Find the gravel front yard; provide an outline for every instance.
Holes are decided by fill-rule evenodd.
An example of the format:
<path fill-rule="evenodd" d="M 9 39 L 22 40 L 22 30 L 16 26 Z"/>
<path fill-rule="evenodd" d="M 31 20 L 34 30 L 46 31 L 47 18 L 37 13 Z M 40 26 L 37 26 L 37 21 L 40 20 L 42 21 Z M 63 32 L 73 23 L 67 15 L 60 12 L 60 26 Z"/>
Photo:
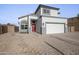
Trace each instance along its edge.
<path fill-rule="evenodd" d="M 69 55 L 74 54 L 72 55 L 76 54 L 74 55 L 79 55 L 79 35 L 78 37 L 79 33 L 72 33 L 60 34 L 46 35 L 42 35 L 35 33 L 28 34 L 24 33 L 7 33 L 5 34 L 0 35 L 0 54 L 22 54 L 37 55 L 64 55 L 65 54 L 66 55 L 71 54 Z"/>

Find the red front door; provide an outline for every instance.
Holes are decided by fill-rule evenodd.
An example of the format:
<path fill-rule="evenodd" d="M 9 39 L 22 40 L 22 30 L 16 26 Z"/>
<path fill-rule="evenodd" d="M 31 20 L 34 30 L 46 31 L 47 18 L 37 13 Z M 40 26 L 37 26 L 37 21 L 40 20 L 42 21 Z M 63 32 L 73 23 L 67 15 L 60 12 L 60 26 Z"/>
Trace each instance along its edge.
<path fill-rule="evenodd" d="M 32 32 L 36 32 L 36 24 L 32 24 Z"/>

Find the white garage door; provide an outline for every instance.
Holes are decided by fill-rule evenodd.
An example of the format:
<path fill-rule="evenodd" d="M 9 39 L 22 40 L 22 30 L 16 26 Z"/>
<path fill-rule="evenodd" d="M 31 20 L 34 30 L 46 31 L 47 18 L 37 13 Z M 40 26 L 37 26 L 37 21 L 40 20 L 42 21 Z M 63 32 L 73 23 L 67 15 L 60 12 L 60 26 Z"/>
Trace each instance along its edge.
<path fill-rule="evenodd" d="M 46 34 L 50 34 L 57 33 L 64 33 L 64 24 L 55 24 L 51 23 L 53 24 L 46 24 Z"/>

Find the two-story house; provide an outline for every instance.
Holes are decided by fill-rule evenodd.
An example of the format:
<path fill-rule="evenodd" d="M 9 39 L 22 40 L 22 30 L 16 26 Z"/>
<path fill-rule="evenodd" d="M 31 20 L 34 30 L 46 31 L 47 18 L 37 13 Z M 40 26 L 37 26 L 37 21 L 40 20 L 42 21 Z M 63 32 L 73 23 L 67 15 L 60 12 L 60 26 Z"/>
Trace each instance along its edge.
<path fill-rule="evenodd" d="M 32 14 L 27 15 L 19 17 L 18 16 L 19 22 L 19 32 L 29 32 L 27 33 L 35 32 L 43 34 L 48 34 L 59 33 L 63 33 L 67 32 L 67 18 L 63 17 L 59 17 L 59 8 L 49 6 L 43 5 L 39 5 L 35 12 Z"/>

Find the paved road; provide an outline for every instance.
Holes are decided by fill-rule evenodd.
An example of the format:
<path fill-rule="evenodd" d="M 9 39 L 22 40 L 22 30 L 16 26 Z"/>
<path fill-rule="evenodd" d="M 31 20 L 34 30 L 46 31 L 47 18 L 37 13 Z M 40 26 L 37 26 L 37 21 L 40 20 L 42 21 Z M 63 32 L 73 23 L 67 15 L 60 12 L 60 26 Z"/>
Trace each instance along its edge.
<path fill-rule="evenodd" d="M 79 45 L 78 40 L 79 37 L 76 36 L 76 39 L 71 36 L 78 34 L 77 35 L 79 34 L 79 33 L 74 33 L 76 34 L 72 33 L 73 35 L 68 36 L 70 35 L 66 35 L 70 33 L 63 34 L 59 35 L 61 34 L 49 35 L 42 35 L 35 33 L 28 34 L 24 33 L 7 33 L 5 34 L 0 35 L 0 54 L 26 54 L 41 55 L 57 55 L 72 54 L 77 54 L 75 55 L 79 54 L 79 47 L 78 43 Z M 69 37 L 70 39 L 68 43 L 68 41 Z M 62 38 L 63 37 L 65 38 Z M 73 42 L 75 43 L 72 43 Z"/>

